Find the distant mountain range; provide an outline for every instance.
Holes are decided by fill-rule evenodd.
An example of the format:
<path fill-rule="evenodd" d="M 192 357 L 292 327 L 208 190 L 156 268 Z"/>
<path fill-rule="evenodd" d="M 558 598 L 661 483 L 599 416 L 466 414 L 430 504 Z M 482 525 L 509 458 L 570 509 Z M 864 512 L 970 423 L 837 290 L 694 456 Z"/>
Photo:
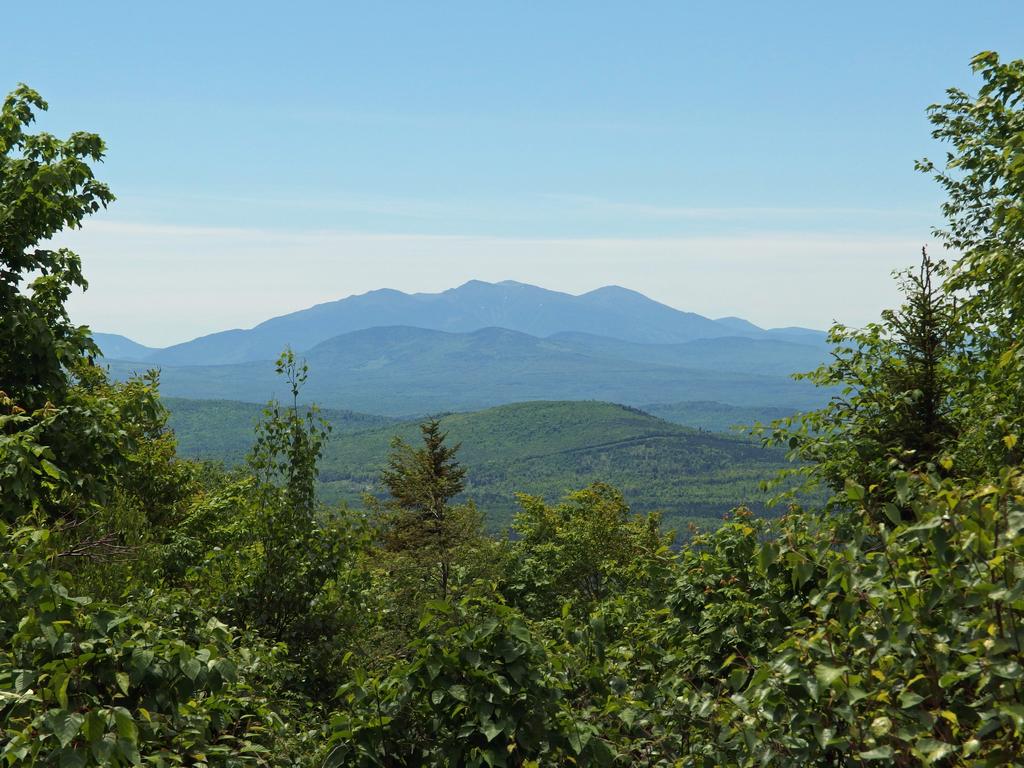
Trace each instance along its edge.
<path fill-rule="evenodd" d="M 161 349 L 146 348 L 120 336 L 96 335 L 109 358 L 130 359 L 169 365 L 215 365 L 274 359 L 287 344 L 300 353 L 340 334 L 386 326 L 404 326 L 457 333 L 466 333 L 494 326 L 543 338 L 568 331 L 646 344 L 674 344 L 700 339 L 737 336 L 801 341 L 824 338 L 821 332 L 798 328 L 762 329 L 747 321 L 731 317 L 715 320 L 669 307 L 631 290 L 612 285 L 577 296 L 512 281 L 493 283 L 473 281 L 440 293 L 408 294 L 386 288 L 326 303 L 265 321 L 252 328 L 223 331 Z M 117 351 L 105 347 L 106 342 L 116 344 Z"/>
<path fill-rule="evenodd" d="M 393 416 L 480 409 L 508 403 L 535 400 L 603 400 L 637 406 L 707 400 L 740 407 L 803 409 L 817 406 L 826 395 L 788 375 L 813 368 L 828 356 L 824 333 L 801 328 L 763 329 L 735 316 L 715 320 L 668 307 L 631 290 L 612 286 L 576 296 L 513 282 L 493 284 L 474 281 L 438 294 L 407 294 L 390 290 L 374 291 L 269 320 L 251 329 L 226 331 L 162 349 L 147 348 L 123 336 L 95 334 L 114 376 L 124 377 L 152 366 L 161 368 L 162 391 L 168 396 L 260 402 L 284 392 L 271 362 L 287 344 L 308 361 L 311 373 L 303 395 L 325 406 Z"/>

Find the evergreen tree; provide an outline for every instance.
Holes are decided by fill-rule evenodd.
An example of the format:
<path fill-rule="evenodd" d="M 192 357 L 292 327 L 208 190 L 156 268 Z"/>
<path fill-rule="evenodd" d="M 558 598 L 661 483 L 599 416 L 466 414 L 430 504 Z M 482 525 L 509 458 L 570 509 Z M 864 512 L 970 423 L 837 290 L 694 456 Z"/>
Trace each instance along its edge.
<path fill-rule="evenodd" d="M 900 286 L 905 302 L 897 309 L 883 310 L 880 321 L 855 330 L 837 324 L 830 332 L 833 360 L 812 373 L 800 375 L 820 386 L 840 389 L 823 409 L 778 421 L 768 442 L 789 445 L 792 457 L 806 463 L 795 472 L 809 473 L 836 493 L 842 493 L 849 480 L 865 487 L 885 487 L 893 471 L 941 466 L 956 449 L 962 418 L 954 403 L 965 386 L 969 386 L 961 371 L 967 352 L 966 330 L 956 302 L 939 283 L 946 266 L 933 262 L 923 248 L 919 269 L 900 272 Z"/>
<path fill-rule="evenodd" d="M 452 562 L 461 539 L 470 535 L 475 527 L 470 518 L 476 518 L 475 509 L 464 507 L 456 508 L 450 503 L 465 487 L 466 469 L 455 459 L 460 445 L 446 445 L 447 433 L 443 432 L 437 419 L 432 419 L 420 424 L 423 445 L 415 449 L 396 436 L 393 440 L 387 466 L 380 478 L 391 496 L 391 511 L 385 536 L 386 545 L 392 552 L 413 553 L 417 559 L 432 563 L 437 596 L 446 600 L 450 590 Z"/>
<path fill-rule="evenodd" d="M 423 446 L 416 450 L 397 437 L 393 440 L 387 468 L 382 474 L 382 481 L 397 504 L 420 520 L 441 519 L 451 499 L 463 490 L 466 472 L 455 457 L 461 445 L 448 446 L 444 443 L 448 434 L 441 431 L 440 422 L 435 418 L 420 424 Z"/>

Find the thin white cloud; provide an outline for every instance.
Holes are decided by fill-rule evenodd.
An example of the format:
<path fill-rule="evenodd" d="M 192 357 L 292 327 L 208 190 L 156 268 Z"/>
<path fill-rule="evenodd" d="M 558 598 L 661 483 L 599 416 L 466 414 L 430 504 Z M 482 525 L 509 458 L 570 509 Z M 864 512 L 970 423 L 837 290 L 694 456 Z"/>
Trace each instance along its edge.
<path fill-rule="evenodd" d="M 375 197 L 363 195 L 350 197 L 326 196 L 289 196 L 271 197 L 260 195 L 189 194 L 183 195 L 143 192 L 129 192 L 131 203 L 136 206 L 183 205 L 193 206 L 197 205 L 204 206 L 211 204 L 234 206 L 244 206 L 264 211 L 306 209 L 322 213 L 344 213 L 367 214 L 416 219 L 460 218 L 479 215 L 481 210 L 490 211 L 487 207 L 464 200 L 433 200 L 411 197 Z"/>
<path fill-rule="evenodd" d="M 827 206 L 812 207 L 750 206 L 707 207 L 659 204 L 631 201 L 612 200 L 593 196 L 564 194 L 547 194 L 546 198 L 568 204 L 580 209 L 588 209 L 594 212 L 615 213 L 622 215 L 650 219 L 732 221 L 759 220 L 769 217 L 775 217 L 808 221 L 839 217 L 864 217 L 890 219 L 903 218 L 921 219 L 934 216 L 933 212 L 921 210 L 906 210 L 887 208 Z"/>
<path fill-rule="evenodd" d="M 650 231 L 652 222 L 666 227 L 676 223 L 691 228 L 694 223 L 728 223 L 775 230 L 788 225 L 819 229 L 871 231 L 881 223 L 889 226 L 900 222 L 922 228 L 934 219 L 933 210 L 835 206 L 693 206 L 630 200 L 618 200 L 573 193 L 546 193 L 535 196 L 513 196 L 506 200 L 471 198 L 430 198 L 359 195 L 259 195 L 202 193 L 179 195 L 135 190 L 126 194 L 126 200 L 139 211 L 181 206 L 224 206 L 258 220 L 260 215 L 279 218 L 282 211 L 304 211 L 308 221 L 358 220 L 368 215 L 395 221 L 482 223 L 498 224 L 525 221 L 556 222 L 563 227 L 584 226 L 593 227 L 594 223 L 610 224 L 621 232 Z M 673 232 L 660 231 L 651 234 L 681 234 L 677 226 Z"/>

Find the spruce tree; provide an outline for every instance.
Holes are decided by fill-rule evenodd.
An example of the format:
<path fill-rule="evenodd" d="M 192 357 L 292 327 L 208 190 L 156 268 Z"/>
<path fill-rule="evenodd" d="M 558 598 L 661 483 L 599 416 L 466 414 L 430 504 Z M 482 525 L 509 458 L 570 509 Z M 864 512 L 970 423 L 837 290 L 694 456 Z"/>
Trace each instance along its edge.
<path fill-rule="evenodd" d="M 807 463 L 795 471 L 809 473 L 843 499 L 846 485 L 850 480 L 865 488 L 886 487 L 893 472 L 931 468 L 940 471 L 957 450 L 965 416 L 955 407 L 958 397 L 966 384 L 962 374 L 963 362 L 970 350 L 970 341 L 955 299 L 939 283 L 946 270 L 945 264 L 933 262 L 923 248 L 919 268 L 905 270 L 899 275 L 904 301 L 900 308 L 883 311 L 881 321 L 857 330 L 838 325 L 830 331 L 833 360 L 815 371 L 799 376 L 836 392 L 829 403 L 821 409 L 777 422 L 769 443 L 789 445 L 791 457 Z M 887 495 L 880 503 L 892 501 Z"/>
<path fill-rule="evenodd" d="M 391 511 L 385 535 L 386 546 L 393 552 L 413 554 L 416 560 L 430 562 L 436 581 L 438 597 L 445 600 L 449 595 L 453 557 L 460 541 L 466 533 L 466 515 L 452 506 L 451 501 L 464 489 L 466 470 L 455 458 L 461 444 L 446 445 L 447 433 L 443 432 L 437 419 L 430 419 L 420 425 L 423 445 L 416 449 L 397 437 L 393 439 L 387 467 L 380 478 L 391 496 Z"/>

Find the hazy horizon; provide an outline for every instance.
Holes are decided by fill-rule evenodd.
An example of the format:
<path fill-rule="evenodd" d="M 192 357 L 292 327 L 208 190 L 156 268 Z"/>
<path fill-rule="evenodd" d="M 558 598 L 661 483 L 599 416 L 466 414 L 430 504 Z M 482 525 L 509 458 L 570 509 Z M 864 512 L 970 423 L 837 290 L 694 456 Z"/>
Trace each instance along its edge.
<path fill-rule="evenodd" d="M 120 331 L 101 328 L 92 328 L 93 333 L 99 333 L 124 336 L 145 346 L 158 347 L 167 347 L 194 340 L 206 335 L 214 335 L 220 332 L 232 330 L 248 330 L 265 321 L 279 317 L 283 315 L 273 315 L 264 318 L 252 326 L 219 328 L 211 333 L 195 337 L 182 338 L 161 344 L 146 344 L 140 339 Z M 490 285 L 512 284 L 549 290 L 544 286 L 508 278 L 503 280 L 485 281 L 472 279 L 439 291 L 400 291 L 407 295 L 436 295 L 453 291 L 475 282 Z M 615 288 L 633 291 L 630 287 L 616 284 L 606 284 L 583 291 L 557 291 L 555 292 L 577 297 L 604 289 Z M 351 294 L 321 303 L 331 303 L 379 292 L 397 290 L 385 286 L 355 294 Z M 814 328 L 807 326 L 761 326 L 765 330 L 803 329 L 827 332 L 828 328 Z M 705 316 L 712 320 L 723 320 L 736 318 L 746 320 L 750 318 L 735 315 L 720 315 L 715 317 Z M 682 307 L 675 307 L 665 304 L 673 309 L 685 312 L 692 311 Z M 317 305 L 297 307 L 292 311 L 300 311 Z M 293 312 L 286 312 L 282 314 L 290 314 Z M 459 330 L 451 333 L 461 333 Z"/>

